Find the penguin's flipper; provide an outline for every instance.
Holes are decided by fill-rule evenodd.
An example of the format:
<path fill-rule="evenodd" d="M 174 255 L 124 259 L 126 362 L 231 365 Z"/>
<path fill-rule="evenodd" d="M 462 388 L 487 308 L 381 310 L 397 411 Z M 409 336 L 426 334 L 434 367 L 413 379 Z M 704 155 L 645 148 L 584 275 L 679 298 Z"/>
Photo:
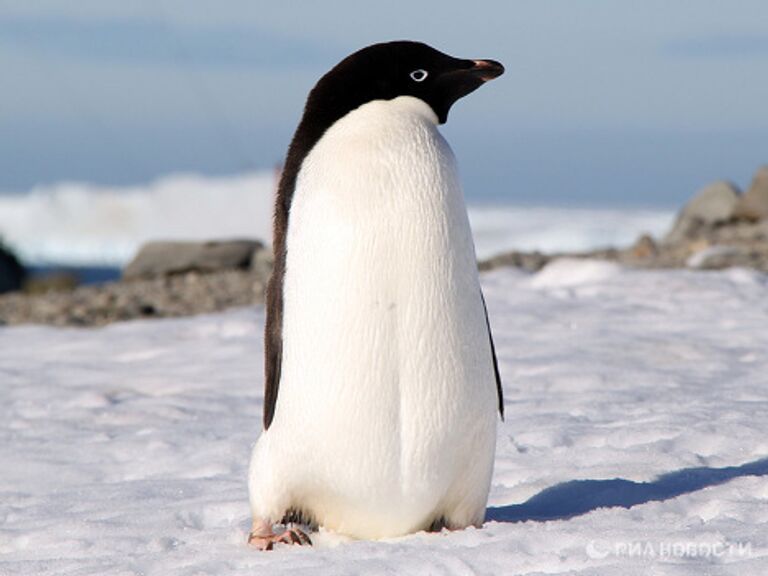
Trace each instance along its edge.
<path fill-rule="evenodd" d="M 264 411 L 263 422 L 265 431 L 269 428 L 274 415 L 279 386 L 281 366 L 282 343 L 272 346 L 271 351 L 268 343 L 266 354 L 267 358 L 265 386 Z"/>
<path fill-rule="evenodd" d="M 265 332 L 265 385 L 263 419 L 264 430 L 268 429 L 274 417 L 281 373 L 282 353 L 282 324 L 283 306 L 282 285 L 285 255 L 276 257 L 272 276 L 267 289 L 267 310 Z"/>
<path fill-rule="evenodd" d="M 494 342 L 488 316 L 485 299 L 481 289 L 480 294 L 484 312 L 490 345 L 495 378 L 497 391 L 499 412 L 502 420 L 504 420 L 504 403 L 502 385 L 498 365 Z"/>
<path fill-rule="evenodd" d="M 279 181 L 275 206 L 273 248 L 274 259 L 272 272 L 266 289 L 265 362 L 265 389 L 263 419 L 264 430 L 268 429 L 274 417 L 281 373 L 283 340 L 282 336 L 284 303 L 283 288 L 286 265 L 286 241 L 289 211 L 295 188 L 298 171 L 302 161 L 311 146 L 303 148 L 299 137 L 301 125 L 291 144 L 285 166 Z"/>

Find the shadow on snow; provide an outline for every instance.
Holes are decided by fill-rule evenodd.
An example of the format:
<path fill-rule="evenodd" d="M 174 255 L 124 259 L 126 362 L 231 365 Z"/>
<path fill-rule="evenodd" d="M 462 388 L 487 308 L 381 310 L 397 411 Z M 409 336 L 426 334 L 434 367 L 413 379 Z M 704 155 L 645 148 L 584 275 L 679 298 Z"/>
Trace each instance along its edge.
<path fill-rule="evenodd" d="M 690 468 L 665 474 L 650 482 L 636 482 L 623 479 L 597 480 L 572 480 L 545 489 L 522 504 L 487 508 L 486 520 L 501 522 L 520 522 L 530 520 L 542 521 L 567 519 L 585 514 L 600 508 L 618 507 L 627 508 L 653 501 L 662 501 L 709 487 L 721 484 L 738 477 L 768 475 L 768 457 L 739 466 L 720 468 Z"/>

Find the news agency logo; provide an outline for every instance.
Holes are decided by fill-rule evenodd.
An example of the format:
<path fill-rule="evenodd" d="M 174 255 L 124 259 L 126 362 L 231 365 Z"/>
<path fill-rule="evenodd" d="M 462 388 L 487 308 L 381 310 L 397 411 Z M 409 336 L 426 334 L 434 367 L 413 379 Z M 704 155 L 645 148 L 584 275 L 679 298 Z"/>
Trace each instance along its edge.
<path fill-rule="evenodd" d="M 682 558 L 701 558 L 705 559 L 718 558 L 747 558 L 753 555 L 752 542 L 711 542 L 689 541 L 622 541 L 592 540 L 587 543 L 585 550 L 588 557 L 592 559 L 604 559 L 610 556 L 633 558 L 677 559 Z"/>

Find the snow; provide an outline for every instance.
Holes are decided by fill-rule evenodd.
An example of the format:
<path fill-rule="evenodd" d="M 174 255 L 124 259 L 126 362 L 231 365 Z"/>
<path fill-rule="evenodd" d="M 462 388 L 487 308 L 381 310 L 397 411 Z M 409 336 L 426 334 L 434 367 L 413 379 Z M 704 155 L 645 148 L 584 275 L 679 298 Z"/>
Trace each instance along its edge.
<path fill-rule="evenodd" d="M 144 242 L 157 239 L 180 240 L 206 240 L 214 238 L 253 237 L 266 241 L 271 240 L 271 216 L 276 173 L 255 172 L 227 177 L 207 177 L 189 174 L 170 175 L 142 186 L 112 187 L 66 182 L 36 188 L 26 195 L 0 195 L 0 236 L 29 264 L 46 265 L 50 264 L 124 266 Z M 474 204 L 470 201 L 469 212 L 479 258 L 486 258 L 506 250 L 577 251 L 608 246 L 630 245 L 642 232 L 660 236 L 670 227 L 674 214 L 668 210 L 559 208 L 551 207 L 522 207 L 505 204 Z"/>
<path fill-rule="evenodd" d="M 618 208 L 579 208 L 536 206 L 516 206 L 505 204 L 474 204 L 470 201 L 468 211 L 475 240 L 478 257 L 484 259 L 508 250 L 539 251 L 550 253 L 586 251 L 599 248 L 629 246 L 642 234 L 648 234 L 660 239 L 671 227 L 675 216 L 674 211 L 661 209 Z"/>
<path fill-rule="evenodd" d="M 453 533 L 419 534 L 383 542 L 351 541 L 324 532 L 312 548 L 284 548 L 265 554 L 244 545 L 249 523 L 246 480 L 249 451 L 260 428 L 263 308 L 251 308 L 195 318 L 129 322 L 100 329 L 0 328 L 0 574 L 117 575 L 140 574 L 601 574 L 704 574 L 763 575 L 768 566 L 768 276 L 741 269 L 722 271 L 632 271 L 598 262 L 558 260 L 533 277 L 507 268 L 486 274 L 483 281 L 505 386 L 507 418 L 499 427 L 496 465 L 485 526 Z"/>

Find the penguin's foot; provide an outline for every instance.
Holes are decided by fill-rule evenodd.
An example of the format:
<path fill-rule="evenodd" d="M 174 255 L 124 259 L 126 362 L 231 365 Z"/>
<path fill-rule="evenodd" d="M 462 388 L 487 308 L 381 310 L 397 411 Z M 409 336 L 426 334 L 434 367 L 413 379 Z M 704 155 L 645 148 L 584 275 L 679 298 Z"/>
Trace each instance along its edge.
<path fill-rule="evenodd" d="M 254 520 L 252 530 L 249 534 L 248 539 L 248 544 L 258 549 L 267 551 L 272 550 L 276 543 L 304 545 L 312 545 L 312 541 L 306 533 L 294 525 L 288 525 L 283 532 L 275 533 L 270 523 L 260 520 Z"/>

